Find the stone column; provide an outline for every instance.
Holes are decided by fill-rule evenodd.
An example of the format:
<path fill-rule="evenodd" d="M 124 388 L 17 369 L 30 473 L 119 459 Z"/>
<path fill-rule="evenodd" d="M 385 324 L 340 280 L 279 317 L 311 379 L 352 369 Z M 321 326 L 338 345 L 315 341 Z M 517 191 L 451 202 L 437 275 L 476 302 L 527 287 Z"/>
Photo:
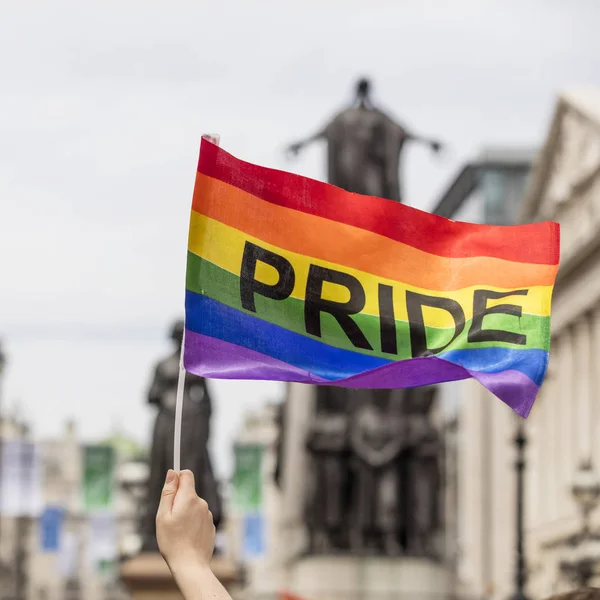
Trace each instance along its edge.
<path fill-rule="evenodd" d="M 575 326 L 575 350 L 574 357 L 576 393 L 574 399 L 577 417 L 576 419 L 578 436 L 577 457 L 577 468 L 582 463 L 591 459 L 592 444 L 591 435 L 591 381 L 593 366 L 592 359 L 591 326 L 589 315 L 581 315 Z"/>
<path fill-rule="evenodd" d="M 537 428 L 539 432 L 537 441 L 541 450 L 539 457 L 540 475 L 539 481 L 542 493 L 542 497 L 546 500 L 539 505 L 539 518 L 541 522 L 548 522 L 551 518 L 550 502 L 546 501 L 548 497 L 550 484 L 550 477 L 548 465 L 551 460 L 549 453 L 552 441 L 548 436 L 548 421 L 547 416 L 549 412 L 548 400 L 546 392 L 546 388 L 547 382 L 545 382 L 539 393 L 534 410 L 536 410 L 535 416 Z M 514 451 L 514 442 L 512 447 Z"/>
<path fill-rule="evenodd" d="M 557 490 L 559 489 L 558 466 L 555 454 L 557 447 L 555 433 L 555 425 L 557 421 L 556 409 L 557 411 L 556 383 L 551 373 L 544 383 L 542 388 L 543 397 L 544 423 L 542 429 L 542 437 L 545 447 L 543 465 L 546 475 L 546 487 L 544 504 L 547 505 L 547 513 L 549 521 L 555 520 L 558 516 L 559 510 L 558 505 Z"/>
<path fill-rule="evenodd" d="M 315 388 L 309 385 L 299 384 L 290 384 L 285 417 L 285 432 L 282 480 L 281 517 L 280 540 L 277 546 L 282 562 L 298 554 L 304 548 L 305 540 L 305 531 L 303 523 L 303 509 L 307 469 L 307 453 L 305 449 L 308 429 L 315 409 Z"/>
<path fill-rule="evenodd" d="M 466 589 L 474 595 L 483 596 L 487 581 L 484 581 L 484 555 L 486 551 L 484 532 L 489 532 L 488 524 L 484 517 L 484 492 L 485 480 L 483 475 L 489 467 L 484 462 L 484 449 L 486 442 L 486 432 L 484 426 L 484 415 L 490 400 L 476 381 L 467 380 L 459 383 L 464 400 L 460 405 L 460 432 L 458 440 L 458 504 L 457 527 L 459 531 L 460 555 L 458 567 L 458 575 L 461 588 Z"/>
<path fill-rule="evenodd" d="M 592 346 L 591 350 L 592 354 L 591 361 L 592 378 L 591 389 L 591 423 L 592 451 L 593 463 L 596 469 L 600 470 L 600 445 L 597 440 L 598 435 L 600 432 L 600 408 L 598 404 L 600 397 L 600 364 L 595 358 L 600 350 L 600 305 L 594 309 L 592 316 Z"/>
<path fill-rule="evenodd" d="M 576 431 L 575 408 L 573 404 L 575 385 L 573 378 L 574 350 L 572 328 L 566 327 L 560 334 L 560 344 L 556 372 L 558 379 L 558 400 L 557 407 L 559 420 L 561 424 L 561 432 L 559 437 L 561 448 L 559 466 L 559 473 L 561 505 L 561 513 L 565 516 L 572 514 L 574 509 L 572 497 L 570 493 L 576 461 L 573 450 L 576 438 Z"/>
<path fill-rule="evenodd" d="M 561 462 L 564 452 L 563 445 L 556 441 L 561 440 L 564 435 L 565 422 L 562 415 L 569 407 L 564 401 L 561 387 L 562 383 L 560 371 L 565 349 L 564 338 L 559 337 L 552 340 L 549 377 L 550 386 L 552 418 L 552 428 L 547 434 L 553 441 L 551 452 L 554 488 L 552 492 L 554 498 L 555 518 L 559 518 L 563 513 L 561 491 L 564 485 L 561 467 Z"/>

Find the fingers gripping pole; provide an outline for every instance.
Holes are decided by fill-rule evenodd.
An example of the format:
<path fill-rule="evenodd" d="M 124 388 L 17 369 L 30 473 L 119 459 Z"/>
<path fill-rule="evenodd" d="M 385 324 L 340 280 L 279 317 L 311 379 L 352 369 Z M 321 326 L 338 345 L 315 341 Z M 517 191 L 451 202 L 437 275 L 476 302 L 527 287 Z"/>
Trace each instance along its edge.
<path fill-rule="evenodd" d="M 185 328 L 184 330 L 179 362 L 179 369 L 176 398 L 175 418 L 174 429 L 174 459 L 173 463 L 175 472 L 180 472 L 181 468 L 181 440 L 182 418 L 185 383 L 185 370 L 183 361 L 185 344 Z M 220 136 L 215 134 L 206 134 L 201 136 L 216 145 L 219 145 Z"/>

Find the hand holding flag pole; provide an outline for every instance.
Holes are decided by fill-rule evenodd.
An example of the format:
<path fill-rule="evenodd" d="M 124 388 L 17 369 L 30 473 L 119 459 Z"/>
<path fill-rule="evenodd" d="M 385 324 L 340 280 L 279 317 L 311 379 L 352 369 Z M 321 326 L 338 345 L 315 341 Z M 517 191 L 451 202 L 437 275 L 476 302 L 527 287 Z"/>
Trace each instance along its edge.
<path fill-rule="evenodd" d="M 176 399 L 175 421 L 174 428 L 174 459 L 173 463 L 175 472 L 178 473 L 181 471 L 181 444 L 182 414 L 185 384 L 185 369 L 183 360 L 185 343 L 185 326 L 183 336 L 180 354 L 179 365 L 179 369 Z M 217 134 L 205 134 L 201 137 L 206 139 L 218 147 L 221 137 Z"/>

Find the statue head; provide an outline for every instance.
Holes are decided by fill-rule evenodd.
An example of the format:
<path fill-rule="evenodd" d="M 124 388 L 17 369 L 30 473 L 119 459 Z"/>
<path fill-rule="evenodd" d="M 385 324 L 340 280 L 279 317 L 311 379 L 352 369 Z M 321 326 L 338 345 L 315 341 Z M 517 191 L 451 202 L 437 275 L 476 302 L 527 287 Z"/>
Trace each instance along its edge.
<path fill-rule="evenodd" d="M 375 389 L 369 391 L 372 399 L 371 401 L 377 410 L 384 412 L 388 410 L 390 403 L 391 394 L 391 390 L 385 389 Z"/>
<path fill-rule="evenodd" d="M 182 319 L 178 319 L 173 325 L 171 329 L 170 336 L 172 340 L 177 346 L 179 349 L 181 346 L 183 341 L 184 329 L 184 322 Z"/>
<path fill-rule="evenodd" d="M 356 101 L 360 107 L 365 108 L 371 108 L 370 94 L 371 88 L 371 83 L 369 79 L 363 77 L 359 79 L 356 85 Z"/>
<path fill-rule="evenodd" d="M 407 394 L 404 408 L 406 413 L 416 416 L 427 418 L 436 401 L 438 388 L 434 385 L 429 386 L 423 386 L 409 389 Z"/>

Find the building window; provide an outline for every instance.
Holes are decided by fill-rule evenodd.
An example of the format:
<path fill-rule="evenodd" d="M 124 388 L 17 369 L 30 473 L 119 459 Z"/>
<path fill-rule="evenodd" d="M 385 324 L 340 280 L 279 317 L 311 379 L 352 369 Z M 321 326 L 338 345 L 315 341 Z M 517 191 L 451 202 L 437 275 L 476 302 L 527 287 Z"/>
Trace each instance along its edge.
<path fill-rule="evenodd" d="M 527 175 L 526 171 L 513 169 L 500 169 L 485 171 L 482 176 L 482 184 L 485 201 L 486 222 L 495 225 L 509 225 L 514 224 L 518 221 L 520 208 L 523 197 Z"/>

